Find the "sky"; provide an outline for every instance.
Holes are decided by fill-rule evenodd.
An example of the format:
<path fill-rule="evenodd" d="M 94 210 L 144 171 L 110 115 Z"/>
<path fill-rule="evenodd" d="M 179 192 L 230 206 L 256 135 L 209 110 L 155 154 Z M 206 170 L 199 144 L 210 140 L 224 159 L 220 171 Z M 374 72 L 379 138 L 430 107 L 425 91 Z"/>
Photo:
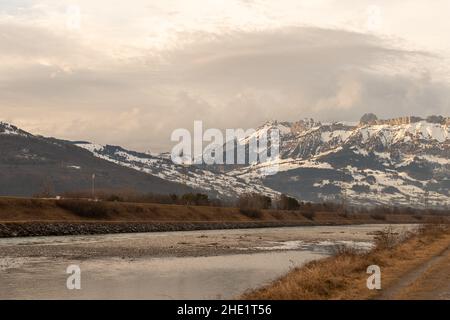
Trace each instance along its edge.
<path fill-rule="evenodd" d="M 194 120 L 203 120 L 205 128 L 256 128 L 267 120 L 295 121 L 309 117 L 322 121 L 357 121 L 365 112 L 372 112 L 383 118 L 411 115 L 425 116 L 433 114 L 448 116 L 450 112 L 450 1 L 446 0 L 371 0 L 131 0 L 0 0 L 0 119 L 14 124 L 33 133 L 73 140 L 85 140 L 103 144 L 120 145 L 134 150 L 157 152 L 168 151 L 174 143 L 170 141 L 171 132 L 179 127 L 192 130 Z"/>

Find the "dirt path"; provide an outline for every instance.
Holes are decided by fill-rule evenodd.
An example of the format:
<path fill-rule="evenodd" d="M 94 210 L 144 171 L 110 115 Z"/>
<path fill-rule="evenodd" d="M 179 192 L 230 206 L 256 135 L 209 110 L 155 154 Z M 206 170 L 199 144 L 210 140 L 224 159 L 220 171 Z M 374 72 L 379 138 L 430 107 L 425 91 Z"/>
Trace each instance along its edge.
<path fill-rule="evenodd" d="M 394 285 L 383 291 L 383 294 L 377 298 L 383 300 L 402 299 L 431 300 L 450 300 L 450 246 L 417 268 L 411 271 L 398 280 Z"/>

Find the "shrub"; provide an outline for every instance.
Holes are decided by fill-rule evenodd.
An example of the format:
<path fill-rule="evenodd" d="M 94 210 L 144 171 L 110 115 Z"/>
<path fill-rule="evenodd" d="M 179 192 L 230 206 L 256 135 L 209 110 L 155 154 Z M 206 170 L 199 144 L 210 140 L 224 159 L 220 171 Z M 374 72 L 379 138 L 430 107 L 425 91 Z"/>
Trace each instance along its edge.
<path fill-rule="evenodd" d="M 239 212 L 246 216 L 250 218 L 255 218 L 257 219 L 262 218 L 263 215 L 261 210 L 256 209 L 247 209 L 241 208 Z"/>
<path fill-rule="evenodd" d="M 218 200 L 212 202 L 206 194 L 198 193 L 187 193 L 181 196 L 176 194 L 166 194 L 144 193 L 140 193 L 133 190 L 128 190 L 97 190 L 95 194 L 96 198 L 104 201 L 113 202 L 147 203 L 167 204 L 194 205 L 198 205 L 205 206 L 209 205 L 222 206 L 222 202 Z M 90 199 L 92 196 L 91 192 L 83 191 L 71 192 L 63 193 L 61 197 L 68 199 L 78 199 L 83 200 Z"/>
<path fill-rule="evenodd" d="M 361 250 L 359 250 L 353 246 L 339 245 L 337 245 L 332 248 L 333 255 L 340 256 L 353 256 L 357 255 L 361 253 Z"/>
<path fill-rule="evenodd" d="M 277 208 L 281 210 L 297 210 L 300 208 L 300 204 L 299 203 L 296 199 L 283 194 L 282 194 L 277 201 Z"/>
<path fill-rule="evenodd" d="M 67 210 L 80 217 L 87 218 L 106 218 L 111 213 L 116 213 L 115 208 L 108 208 L 104 203 L 84 200 L 60 200 L 55 203 L 61 208 Z"/>
<path fill-rule="evenodd" d="M 245 194 L 241 195 L 238 201 L 238 206 L 242 214 L 248 217 L 253 218 L 260 218 L 264 215 L 261 210 L 271 208 L 271 198 L 266 196 L 254 193 Z"/>
<path fill-rule="evenodd" d="M 257 210 L 268 209 L 271 207 L 271 198 L 263 195 L 261 195 L 254 193 L 250 193 L 248 194 L 244 194 L 239 197 L 238 203 L 238 207 L 241 209 L 253 209 Z"/>
<path fill-rule="evenodd" d="M 182 196 L 181 199 L 182 204 L 193 205 L 208 205 L 210 204 L 209 200 L 208 195 L 199 193 L 187 193 Z"/>
<path fill-rule="evenodd" d="M 375 247 L 378 249 L 388 249 L 392 248 L 400 242 L 401 242 L 402 238 L 399 233 L 395 232 L 391 225 L 383 230 L 378 232 L 374 239 L 375 241 Z"/>

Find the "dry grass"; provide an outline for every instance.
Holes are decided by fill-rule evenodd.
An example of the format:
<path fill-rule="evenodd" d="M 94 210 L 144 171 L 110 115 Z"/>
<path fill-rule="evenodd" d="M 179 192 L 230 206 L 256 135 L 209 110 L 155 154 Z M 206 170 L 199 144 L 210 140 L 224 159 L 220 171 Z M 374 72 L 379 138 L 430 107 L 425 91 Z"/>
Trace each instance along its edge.
<path fill-rule="evenodd" d="M 386 220 L 380 221 L 368 214 L 359 214 L 343 215 L 338 211 L 320 211 L 316 212 L 312 210 L 301 211 L 285 210 L 259 209 L 255 212 L 242 211 L 238 208 L 226 207 L 196 206 L 165 204 L 114 202 L 105 201 L 95 202 L 84 200 L 55 200 L 16 198 L 0 198 L 0 223 L 9 222 L 61 222 L 98 221 L 103 222 L 107 221 L 116 222 L 236 222 L 257 221 L 292 222 L 303 225 L 350 224 L 373 223 L 419 223 L 413 215 L 401 214 L 386 214 Z M 441 217 L 424 216 L 421 222 L 426 222 L 431 219 L 445 219 Z M 336 210 L 331 206 L 329 210 Z"/>
<path fill-rule="evenodd" d="M 402 274 L 438 253 L 450 243 L 449 225 L 428 225 L 419 228 L 414 232 L 395 234 L 392 229 L 388 229 L 378 234 L 375 248 L 369 252 L 363 253 L 346 249 L 339 249 L 333 257 L 311 262 L 302 267 L 298 268 L 267 286 L 245 294 L 240 298 L 254 300 L 302 300 L 343 299 L 363 299 L 372 298 L 379 292 L 366 289 L 366 280 L 368 276 L 366 272 L 368 266 L 377 265 L 382 268 L 383 286 L 389 286 Z"/>
<path fill-rule="evenodd" d="M 434 299 L 436 298 L 435 292 L 442 292 L 446 293 L 444 298 L 448 299 L 448 289 L 450 282 L 450 254 L 448 248 L 438 263 L 435 264 L 418 277 L 415 281 L 402 290 L 396 298 L 401 299 L 415 300 Z"/>

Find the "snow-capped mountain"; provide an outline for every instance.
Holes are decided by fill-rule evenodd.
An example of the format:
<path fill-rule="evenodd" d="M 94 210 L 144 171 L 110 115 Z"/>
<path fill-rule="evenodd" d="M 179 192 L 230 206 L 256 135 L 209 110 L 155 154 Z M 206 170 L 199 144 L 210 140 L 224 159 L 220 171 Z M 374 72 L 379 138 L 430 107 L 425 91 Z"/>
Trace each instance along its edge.
<path fill-rule="evenodd" d="M 431 117 L 427 120 L 414 117 L 406 117 L 397 119 L 385 120 L 380 120 L 370 123 L 346 123 L 342 122 L 330 123 L 322 123 L 309 119 L 293 123 L 283 122 L 269 122 L 259 128 L 254 135 L 258 137 L 271 130 L 279 130 L 281 137 L 280 153 L 282 158 L 307 159 L 343 146 L 353 146 L 367 151 L 384 152 L 397 150 L 404 153 L 412 153 L 423 152 L 429 154 L 443 155 L 442 153 L 450 154 L 448 148 L 450 141 L 448 128 L 449 119 L 441 117 Z"/>
<path fill-rule="evenodd" d="M 279 193 L 265 186 L 257 178 L 244 180 L 238 177 L 226 174 L 223 174 L 192 165 L 186 166 L 174 164 L 171 159 L 170 155 L 164 155 L 158 156 L 127 150 L 118 146 L 112 146 L 108 145 L 104 146 L 84 142 L 76 143 L 77 146 L 90 151 L 97 157 L 117 164 L 123 166 L 173 182 L 187 185 L 193 189 L 221 197 L 226 199 L 238 197 L 241 193 L 254 192 L 264 194 L 270 196 L 274 196 Z"/>
<path fill-rule="evenodd" d="M 280 130 L 280 157 L 276 162 L 278 173 L 268 175 L 264 169 L 275 164 L 272 160 L 270 163 L 256 163 L 237 166 L 206 166 L 185 166 L 175 165 L 167 154 L 158 156 L 134 152 L 118 147 L 81 143 L 77 145 L 88 150 L 99 158 L 171 181 L 175 181 L 206 192 L 218 193 L 221 197 L 234 197 L 245 192 L 258 192 L 273 196 L 280 193 L 286 193 L 301 200 L 316 201 L 326 200 L 359 203 L 379 203 L 421 206 L 448 206 L 450 202 L 450 145 L 449 118 L 435 116 L 425 119 L 410 117 L 386 120 L 378 120 L 374 115 L 363 117 L 359 123 L 322 123 L 309 119 L 292 122 L 270 121 L 261 126 L 254 133 L 236 142 L 247 147 L 251 138 L 258 138 L 273 130 Z"/>
<path fill-rule="evenodd" d="M 410 117 L 386 120 L 379 120 L 373 115 L 372 121 L 355 123 L 321 123 L 310 120 L 293 123 L 284 123 L 270 122 L 260 128 L 258 133 L 279 128 L 281 136 L 280 154 L 282 159 L 277 163 L 279 173 L 262 178 L 264 185 L 281 192 L 287 193 L 304 200 L 343 200 L 360 203 L 366 202 L 411 205 L 428 205 L 445 206 L 449 205 L 450 169 L 450 145 L 449 118 L 434 116 L 425 119 Z M 271 164 L 260 163 L 256 166 L 236 169 L 227 174 L 246 179 L 250 179 L 257 175 L 260 179 L 264 167 Z"/>
<path fill-rule="evenodd" d="M 306 201 L 344 201 L 357 204 L 380 203 L 413 206 L 434 206 L 445 207 L 450 205 L 450 119 L 439 116 L 432 116 L 425 119 L 414 117 L 380 120 L 373 114 L 363 115 L 359 123 L 336 122 L 332 123 L 323 123 L 309 119 L 292 122 L 269 121 L 250 134 L 230 145 L 233 150 L 239 144 L 248 151 L 252 138 L 259 138 L 276 129 L 280 134 L 279 157 L 266 162 L 247 163 L 239 165 L 178 165 L 173 163 L 168 153 L 158 155 L 127 150 L 121 147 L 108 145 L 104 146 L 86 142 L 73 142 L 34 136 L 12 125 L 0 122 L 0 142 L 8 152 L 4 153 L 0 159 L 23 175 L 24 170 L 19 170 L 20 161 L 27 161 L 27 171 L 31 163 L 42 165 L 55 164 L 57 171 L 81 171 L 88 177 L 91 170 L 103 170 L 113 186 L 117 186 L 121 180 L 115 179 L 108 172 L 122 168 L 129 171 L 120 171 L 120 179 L 125 179 L 128 172 L 135 172 L 136 178 L 126 180 L 128 184 L 142 191 L 149 190 L 149 186 L 167 183 L 206 193 L 223 198 L 236 198 L 240 193 L 255 192 L 273 196 L 284 193 Z M 86 158 L 86 154 L 99 161 L 96 165 L 107 169 L 95 169 L 91 159 Z M 154 178 L 151 182 L 138 182 L 146 176 Z M 165 185 L 164 192 L 172 190 L 170 185 Z M 276 166 L 276 172 L 267 169 Z M 109 168 L 105 163 L 110 163 L 113 167 Z M 61 179 L 67 184 L 69 179 Z M 86 183 L 80 180 L 77 185 Z M 225 153 L 230 152 L 225 146 Z"/>

